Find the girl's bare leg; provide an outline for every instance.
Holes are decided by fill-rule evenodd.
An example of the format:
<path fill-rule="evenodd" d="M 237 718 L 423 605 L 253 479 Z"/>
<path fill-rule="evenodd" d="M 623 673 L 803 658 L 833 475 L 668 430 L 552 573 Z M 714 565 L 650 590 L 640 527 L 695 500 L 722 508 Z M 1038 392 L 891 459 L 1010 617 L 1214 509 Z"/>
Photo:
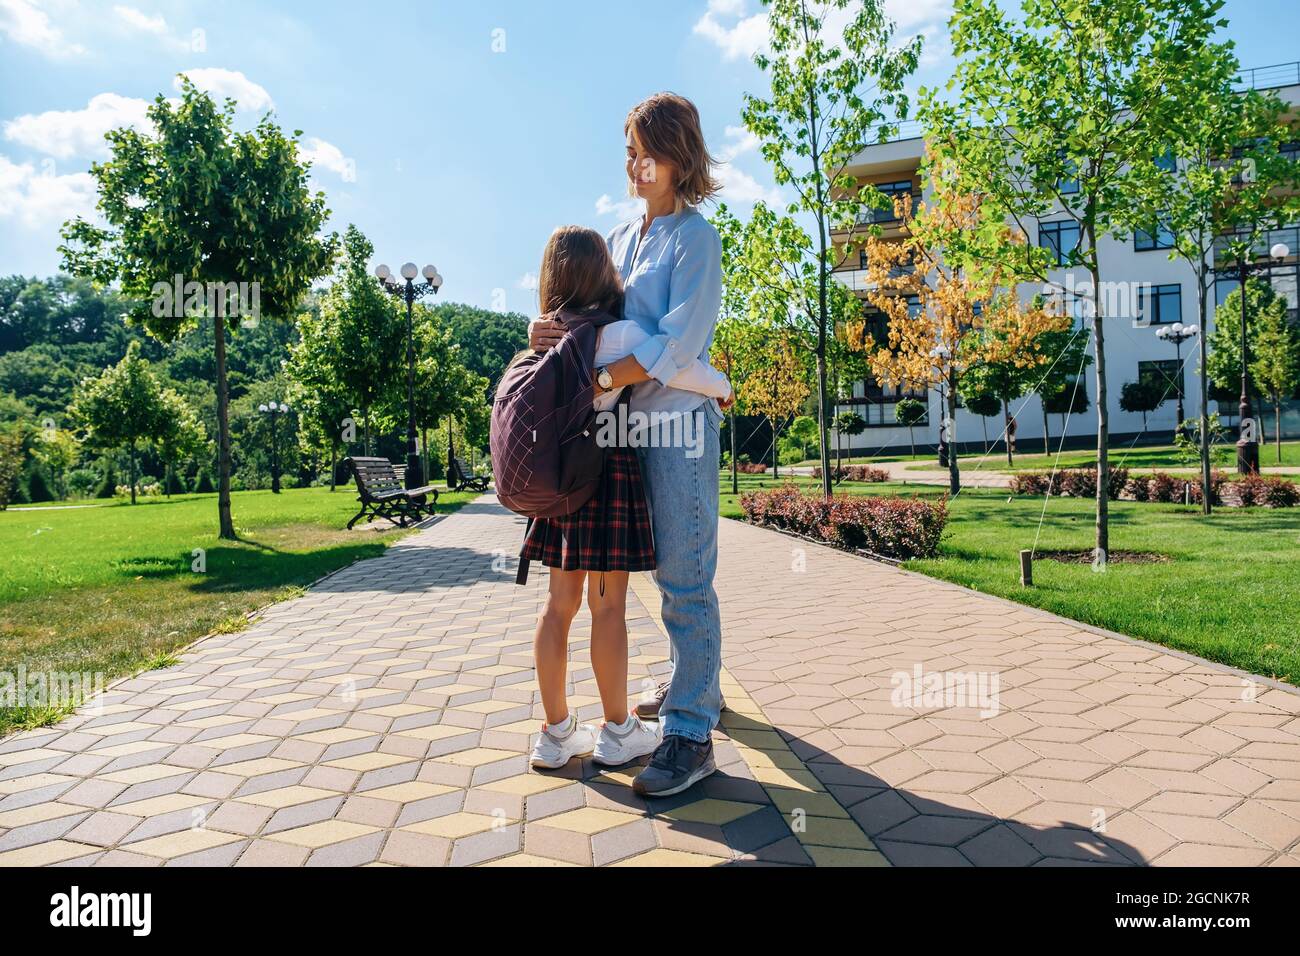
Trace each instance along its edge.
<path fill-rule="evenodd" d="M 568 716 L 566 685 L 568 654 L 568 637 L 571 624 L 581 604 L 585 571 L 567 571 L 550 569 L 548 595 L 544 609 L 538 620 L 534 645 L 537 679 L 547 723 L 552 725 L 564 722 Z"/>
<path fill-rule="evenodd" d="M 622 725 L 628 718 L 627 700 L 628 643 L 626 621 L 626 596 L 630 574 L 625 571 L 604 572 L 604 596 L 600 594 L 600 572 L 591 572 L 588 579 L 587 600 L 592 616 L 591 660 L 603 706 L 605 721 Z"/>

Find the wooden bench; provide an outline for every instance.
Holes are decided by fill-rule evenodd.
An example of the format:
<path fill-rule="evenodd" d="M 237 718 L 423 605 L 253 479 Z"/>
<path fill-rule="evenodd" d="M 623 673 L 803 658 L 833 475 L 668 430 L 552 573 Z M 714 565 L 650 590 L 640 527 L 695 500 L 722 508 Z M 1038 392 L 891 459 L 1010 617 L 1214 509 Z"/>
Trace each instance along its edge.
<path fill-rule="evenodd" d="M 448 483 L 450 491 L 458 492 L 467 489 L 482 492 L 487 490 L 490 478 L 486 476 L 476 476 L 470 466 L 461 458 L 453 456 L 448 472 Z"/>
<path fill-rule="evenodd" d="M 368 523 L 378 517 L 383 518 L 400 527 L 404 527 L 434 514 L 438 490 L 430 486 L 413 489 L 404 488 L 392 463 L 385 458 L 351 457 L 345 460 L 351 468 L 356 482 L 361 510 L 346 524 L 349 531 L 363 516 Z"/>

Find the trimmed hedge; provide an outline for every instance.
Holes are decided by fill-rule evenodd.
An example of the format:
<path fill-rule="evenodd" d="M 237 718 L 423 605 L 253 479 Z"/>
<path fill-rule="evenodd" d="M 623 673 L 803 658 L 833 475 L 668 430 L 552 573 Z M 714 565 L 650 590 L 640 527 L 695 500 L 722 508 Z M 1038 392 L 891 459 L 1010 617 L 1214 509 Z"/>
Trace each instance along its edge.
<path fill-rule="evenodd" d="M 766 474 L 769 466 L 765 464 L 744 462 L 738 462 L 736 466 L 737 472 L 743 474 Z"/>
<path fill-rule="evenodd" d="M 778 489 L 749 492 L 741 496 L 741 508 L 752 523 L 808 536 L 847 549 L 862 549 L 882 556 L 901 559 L 936 556 L 948 516 L 946 496 L 936 501 L 896 496 L 837 496 L 828 498 L 801 493 L 793 484 Z"/>
<path fill-rule="evenodd" d="M 1036 496 L 1050 493 L 1055 495 L 1084 498 L 1095 498 L 1097 493 L 1096 471 L 1092 469 L 1062 469 L 1053 476 L 1047 472 L 1023 472 L 1013 475 L 1009 483 L 1011 493 Z M 1110 470 L 1108 486 L 1108 497 L 1113 500 L 1118 499 L 1128 483 L 1128 471 L 1122 467 Z"/>

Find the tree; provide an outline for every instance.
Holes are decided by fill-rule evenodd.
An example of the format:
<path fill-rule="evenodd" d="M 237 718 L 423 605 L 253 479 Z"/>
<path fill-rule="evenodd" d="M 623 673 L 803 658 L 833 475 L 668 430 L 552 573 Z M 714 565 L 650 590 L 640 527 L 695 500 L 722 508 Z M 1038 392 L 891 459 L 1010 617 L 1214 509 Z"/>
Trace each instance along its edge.
<path fill-rule="evenodd" d="M 1212 286 L 1216 277 L 1216 259 L 1238 255 L 1254 247 L 1262 230 L 1291 221 L 1296 212 L 1297 165 L 1282 154 L 1280 144 L 1295 138 L 1284 118 L 1285 106 L 1275 92 L 1236 89 L 1240 66 L 1230 40 L 1183 51 L 1183 70 L 1193 85 L 1194 103 L 1174 116 L 1165 131 L 1164 149 L 1136 168 L 1143 174 L 1145 200 L 1132 208 L 1147 220 L 1135 223 L 1153 235 L 1162 230 L 1173 242 L 1169 257 L 1185 260 L 1192 273 L 1196 292 L 1198 322 L 1206 329 Z M 1200 358 L 1199 443 L 1203 514 L 1211 514 L 1211 430 L 1209 423 L 1210 378 L 1208 374 L 1209 342 L 1203 333 L 1198 340 Z M 1216 15 L 1222 5 L 1217 2 L 1205 12 Z M 1223 235 L 1236 239 L 1224 249 Z"/>
<path fill-rule="evenodd" d="M 111 160 L 91 166 L 99 194 L 97 209 L 107 224 L 104 228 L 79 217 L 63 226 L 62 262 L 68 271 L 104 284 L 119 283 L 123 295 L 135 301 L 129 315 L 156 337 L 169 343 L 199 322 L 209 321 L 213 330 L 218 436 L 218 504 L 220 537 L 236 539 L 230 504 L 231 450 L 226 360 L 227 338 L 243 319 L 289 316 L 314 279 L 325 274 L 334 255 L 335 237 L 319 235 L 328 214 L 322 193 L 308 192 L 309 164 L 300 161 L 297 134 L 289 138 L 266 115 L 253 130 L 238 132 L 232 129 L 235 102 L 228 99 L 221 108 L 184 78 L 178 102 L 159 95 L 147 112 L 153 128 L 145 133 L 128 127 L 109 132 Z M 241 308 L 231 309 L 232 290 L 240 290 Z M 163 292 L 180 285 L 185 301 Z M 186 290 L 190 282 L 202 290 L 196 298 Z"/>
<path fill-rule="evenodd" d="M 322 319 L 328 330 L 328 347 L 325 358 L 331 365 L 335 379 L 362 414 L 365 454 L 371 454 L 372 413 L 382 406 L 389 406 L 404 386 L 406 345 L 404 317 L 399 315 L 397 301 L 385 292 L 370 273 L 368 265 L 374 247 L 358 228 L 349 224 L 343 239 L 343 254 L 336 270 L 334 282 L 322 303 Z"/>
<path fill-rule="evenodd" d="M 334 356 L 339 347 L 334 323 L 328 320 L 321 309 L 317 308 L 300 314 L 298 322 L 299 339 L 290 346 L 285 370 L 288 380 L 288 395 L 291 406 L 297 411 L 299 423 L 299 440 L 307 451 L 324 449 L 328 457 L 331 492 L 336 488 L 338 454 L 345 444 L 344 436 L 353 408 L 347 388 L 340 379 Z"/>
<path fill-rule="evenodd" d="M 895 405 L 895 416 L 897 423 L 908 428 L 911 448 L 911 457 L 916 458 L 914 435 L 913 430 L 915 425 L 920 424 L 925 420 L 928 414 L 927 405 L 918 400 L 906 397 L 900 399 Z M 955 449 L 948 453 L 955 456 Z"/>
<path fill-rule="evenodd" d="M 970 394 L 962 393 L 966 408 L 973 414 L 980 416 L 983 429 L 985 455 L 989 454 L 989 444 L 987 428 L 987 419 L 997 414 L 1002 408 L 1001 402 L 996 396 L 989 393 L 982 393 Z"/>
<path fill-rule="evenodd" d="M 1038 302 L 1022 306 L 1014 286 L 1005 286 L 1001 268 L 967 270 L 960 256 L 948 256 L 948 249 L 959 249 L 971 234 L 1007 233 L 1005 223 L 989 222 L 979 196 L 954 189 L 956 178 L 944 157 L 931 155 L 928 168 L 933 198 L 914 213 L 910 196 L 896 200 L 896 215 L 906 230 L 900 241 L 867 238 L 869 302 L 887 317 L 887 341 L 879 343 L 866 330 L 865 320 L 858 320 L 851 336 L 867 355 L 874 376 L 885 385 L 923 390 L 943 386 L 946 394 L 943 428 L 949 447 L 957 449 L 956 402 L 968 376 L 986 366 L 999 365 L 1008 384 L 996 383 L 1005 390 L 1049 361 L 1042 351 L 1042 335 L 1068 328 L 1069 319 L 1042 307 Z M 960 492 L 958 454 L 948 455 L 950 493 Z"/>
<path fill-rule="evenodd" d="M 452 342 L 459 346 L 459 361 L 469 370 L 487 380 L 485 397 L 490 400 L 492 392 L 511 360 L 528 346 L 528 317 L 517 312 L 498 312 L 454 302 L 443 302 L 427 308 L 431 317 L 449 332 Z"/>
<path fill-rule="evenodd" d="M 1133 382 L 1126 383 L 1122 386 L 1119 404 L 1123 411 L 1131 413 L 1141 413 L 1143 418 L 1143 432 L 1147 430 L 1147 415 L 1157 409 L 1165 400 L 1167 389 L 1153 377 L 1145 376 Z"/>
<path fill-rule="evenodd" d="M 772 166 L 777 185 L 793 190 L 796 197 L 786 212 L 804 215 L 813 225 L 812 237 L 793 219 L 782 220 L 785 248 L 796 255 L 770 261 L 769 269 L 780 269 L 798 289 L 813 330 L 824 495 L 832 493 L 828 435 L 830 413 L 827 380 L 828 345 L 835 329 L 831 273 L 848 252 L 832 243 L 831 229 L 853 229 L 863 206 L 885 206 L 885 197 L 874 189 L 862 189 L 844 169 L 867 144 L 888 138 L 893 116 L 906 116 L 909 105 L 904 83 L 918 65 L 920 38 L 895 46 L 892 22 L 885 18 L 880 0 L 828 0 L 811 8 L 807 0 L 768 0 L 769 47 L 753 59 L 771 83 L 767 98 L 746 94 L 742 114 L 745 127 L 758 138 L 762 155 Z"/>
<path fill-rule="evenodd" d="M 1268 399 L 1275 412 L 1277 459 L 1281 463 L 1281 407 L 1300 383 L 1300 332 L 1288 322 L 1285 300 L 1277 294 L 1269 283 L 1252 277 L 1246 283 L 1246 314 L 1251 383 Z M 1241 350 L 1240 346 L 1241 292 L 1240 287 L 1230 293 L 1216 311 L 1214 332 L 1205 369 L 1209 379 L 1218 387 L 1227 390 L 1237 389 L 1241 379 Z"/>
<path fill-rule="evenodd" d="M 451 329 L 444 324 L 444 314 L 421 306 L 415 313 L 415 347 L 417 356 L 415 384 L 416 408 L 416 425 L 420 428 L 425 474 L 430 475 L 428 433 L 445 420 L 465 419 L 472 433 L 480 410 L 486 407 L 485 396 L 490 385 L 486 377 L 470 370 L 462 360 L 463 349 L 453 339 Z M 449 468 L 452 449 L 449 443 Z"/>
<path fill-rule="evenodd" d="M 772 428 L 772 454 L 774 477 L 779 476 L 778 437 L 782 423 L 795 416 L 809 395 L 804 364 L 790 338 L 782 335 L 769 339 L 766 362 L 756 367 L 742 383 L 739 390 L 743 394 L 746 405 L 752 412 L 766 417 Z"/>
<path fill-rule="evenodd" d="M 965 188 L 980 193 L 997 219 L 1012 222 L 1023 239 L 1045 218 L 1062 220 L 1079 239 L 1049 241 L 1038 228 L 1039 247 L 1010 241 L 989 231 L 969 236 L 958 250 L 965 260 L 994 263 L 1021 279 L 1049 283 L 1049 274 L 1059 268 L 1086 270 L 1091 284 L 1078 287 L 1092 322 L 1097 393 L 1096 551 L 1102 561 L 1109 549 L 1109 433 L 1103 280 L 1098 251 L 1102 238 L 1124 239 L 1145 194 L 1146 169 L 1165 147 L 1166 131 L 1199 102 L 1200 85 L 1186 64 L 1197 61 L 1222 25 L 1215 17 L 1221 0 L 1023 0 L 1014 14 L 1005 13 L 994 0 L 956 0 L 951 28 L 957 63 L 947 97 L 934 90 L 924 92 L 921 114 L 934 148 L 954 160 L 951 169 Z"/>
<path fill-rule="evenodd" d="M 155 437 L 165 470 L 163 485 L 165 492 L 169 498 L 175 481 L 176 467 L 181 461 L 199 455 L 208 444 L 207 432 L 199 416 L 183 395 L 171 388 L 163 388 L 160 394 L 160 408 L 162 419 L 162 428 Z"/>
<path fill-rule="evenodd" d="M 62 500 L 68 496 L 67 475 L 76 463 L 80 454 L 80 443 L 70 430 L 56 428 L 45 428 L 39 434 L 39 439 L 32 444 L 32 455 L 52 480 L 57 497 Z"/>
<path fill-rule="evenodd" d="M 801 461 L 807 458 L 808 447 L 818 441 L 818 428 L 816 419 L 805 415 L 799 415 L 792 422 L 787 432 L 788 439 L 797 444 Z"/>
<path fill-rule="evenodd" d="M 867 427 L 867 422 L 858 411 L 849 410 L 840 413 L 835 420 L 835 425 L 837 437 L 837 456 L 840 452 L 838 441 L 840 435 L 848 436 L 850 440 L 850 458 L 852 454 L 851 447 L 851 439 L 863 433 Z"/>
<path fill-rule="evenodd" d="M 1081 377 L 1076 376 L 1062 383 L 1058 391 L 1045 394 L 1040 391 L 1044 416 L 1045 434 L 1047 430 L 1047 414 L 1056 414 L 1061 417 L 1062 431 L 1062 448 L 1068 429 L 1068 417 L 1072 414 L 1083 414 L 1090 406 L 1087 390 L 1086 381 Z"/>
<path fill-rule="evenodd" d="M 17 479 L 22 467 L 24 438 L 21 429 L 16 427 L 6 427 L 0 430 L 0 511 L 6 510 L 11 499 Z"/>
<path fill-rule="evenodd" d="M 171 410 L 163 405 L 163 389 L 146 361 L 139 354 L 139 343 L 132 343 L 121 362 L 105 370 L 99 377 L 85 379 L 78 387 L 69 411 L 72 418 L 85 433 L 85 441 L 95 447 L 107 449 L 125 447 L 130 459 L 130 495 L 132 504 L 136 503 L 139 447 L 141 443 L 158 441 L 170 427 L 168 416 Z"/>
<path fill-rule="evenodd" d="M 1044 428 L 1044 455 L 1050 454 L 1049 405 L 1054 401 L 1078 401 L 1060 393 L 1067 388 L 1076 391 L 1076 386 L 1085 369 L 1092 364 L 1092 357 L 1087 354 L 1088 336 L 1082 327 L 1076 330 L 1066 329 L 1044 333 L 1038 340 L 1044 356 L 1050 359 L 1043 374 L 1033 390 L 1039 396 Z M 1083 407 L 1069 410 L 1081 413 L 1087 409 L 1086 389 L 1082 389 Z"/>

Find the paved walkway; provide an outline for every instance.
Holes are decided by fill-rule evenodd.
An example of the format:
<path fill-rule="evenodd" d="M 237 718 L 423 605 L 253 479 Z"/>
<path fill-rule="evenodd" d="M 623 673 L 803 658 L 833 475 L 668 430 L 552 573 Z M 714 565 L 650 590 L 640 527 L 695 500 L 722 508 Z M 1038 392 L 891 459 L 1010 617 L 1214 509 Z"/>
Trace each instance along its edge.
<path fill-rule="evenodd" d="M 545 775 L 528 771 L 525 753 L 540 718 L 531 669 L 531 630 L 546 576 L 518 589 L 511 568 L 523 525 L 487 496 L 377 557 L 339 571 L 296 600 L 273 607 L 245 633 L 209 637 L 171 669 L 146 673 L 109 689 L 100 710 L 0 742 L 0 864 L 408 865 L 1030 864 L 1113 863 L 1284 865 L 1300 861 L 1300 696 L 1194 660 L 1091 631 L 1069 621 L 734 522 L 724 522 L 719 586 L 726 629 L 724 689 L 730 708 L 715 742 L 722 771 L 690 793 L 648 806 L 630 791 L 628 771 L 600 772 L 588 762 Z M 665 645 L 649 580 L 635 575 L 630 691 L 665 669 Z M 900 678 L 964 671 L 974 682 L 950 690 L 997 690 L 996 701 L 898 699 Z M 583 718 L 599 716 L 583 615 L 573 638 L 574 699 Z"/>

